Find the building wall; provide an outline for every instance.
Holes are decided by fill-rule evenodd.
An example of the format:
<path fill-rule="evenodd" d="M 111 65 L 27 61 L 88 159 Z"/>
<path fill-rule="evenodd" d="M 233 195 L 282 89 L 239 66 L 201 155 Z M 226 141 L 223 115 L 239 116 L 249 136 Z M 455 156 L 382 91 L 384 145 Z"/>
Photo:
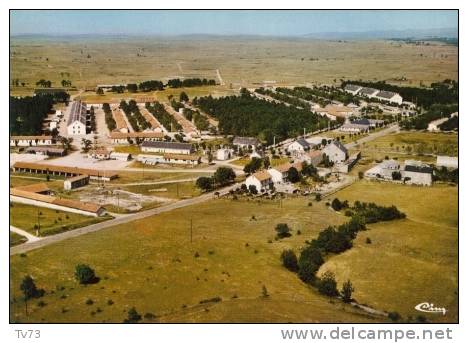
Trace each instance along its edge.
<path fill-rule="evenodd" d="M 50 145 L 54 144 L 51 142 L 53 141 L 49 139 L 45 140 L 39 139 L 36 145 L 36 140 L 18 140 L 17 143 L 18 141 L 17 145 L 15 140 L 10 140 L 10 146 L 28 146 L 26 147 L 33 146 Z"/>
<path fill-rule="evenodd" d="M 189 155 L 191 152 L 188 150 L 183 149 L 165 148 L 145 147 L 141 147 L 141 150 L 144 152 L 155 152 L 164 153 L 181 154 L 185 154 Z"/>
<path fill-rule="evenodd" d="M 402 171 L 402 179 L 408 177 L 411 179 L 408 181 L 406 181 L 406 183 L 411 184 L 425 185 L 430 186 L 432 183 L 432 175 L 427 173 L 421 173 L 406 171 Z"/>
<path fill-rule="evenodd" d="M 71 123 L 67 128 L 68 135 L 85 135 L 86 133 L 86 125 L 78 121 L 74 121 L 76 122 Z"/>
<path fill-rule="evenodd" d="M 346 154 L 341 150 L 337 147 L 333 145 L 328 145 L 328 146 L 324 148 L 323 152 L 328 156 L 329 160 L 335 163 L 345 162 L 346 158 Z"/>

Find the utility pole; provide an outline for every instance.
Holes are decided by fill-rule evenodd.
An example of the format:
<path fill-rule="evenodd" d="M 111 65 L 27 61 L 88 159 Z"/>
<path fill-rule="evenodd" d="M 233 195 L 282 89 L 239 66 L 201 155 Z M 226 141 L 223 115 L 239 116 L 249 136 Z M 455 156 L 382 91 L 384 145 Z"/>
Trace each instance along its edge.
<path fill-rule="evenodd" d="M 40 231 L 40 213 L 39 208 L 37 214 L 38 226 L 36 230 L 36 236 L 39 237 Z"/>
<path fill-rule="evenodd" d="M 190 243 L 192 243 L 193 239 L 193 221 L 191 217 L 190 222 Z"/>

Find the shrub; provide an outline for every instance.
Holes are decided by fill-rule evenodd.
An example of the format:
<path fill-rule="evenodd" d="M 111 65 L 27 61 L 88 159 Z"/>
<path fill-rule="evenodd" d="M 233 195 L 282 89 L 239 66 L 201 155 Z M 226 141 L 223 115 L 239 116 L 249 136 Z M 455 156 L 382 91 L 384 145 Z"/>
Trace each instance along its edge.
<path fill-rule="evenodd" d="M 342 208 L 342 204 L 339 199 L 335 198 L 334 198 L 331 204 L 331 207 L 336 211 L 340 211 Z"/>
<path fill-rule="evenodd" d="M 338 295 L 337 284 L 335 277 L 333 273 L 329 271 L 326 271 L 320 279 L 318 283 L 318 290 L 320 293 L 330 297 L 333 297 Z"/>
<path fill-rule="evenodd" d="M 42 307 L 46 306 L 46 303 L 45 302 L 41 300 L 41 302 L 40 300 L 37 304 L 38 307 Z"/>
<path fill-rule="evenodd" d="M 366 239 L 366 244 L 371 244 L 372 242 L 370 238 L 368 236 Z"/>
<path fill-rule="evenodd" d="M 315 195 L 315 199 L 317 202 L 321 201 L 321 194 L 317 193 Z"/>
<path fill-rule="evenodd" d="M 297 235 L 301 235 L 302 234 L 301 230 L 298 229 L 296 233 Z"/>
<path fill-rule="evenodd" d="M 393 321 L 396 322 L 400 320 L 401 319 L 401 315 L 397 312 L 389 312 L 388 314 L 388 318 Z"/>
<path fill-rule="evenodd" d="M 95 302 L 91 299 L 87 299 L 85 303 L 87 305 L 91 305 Z"/>
<path fill-rule="evenodd" d="M 262 297 L 267 298 L 265 297 L 269 297 L 269 294 L 267 289 L 265 285 L 263 285 L 262 288 Z"/>
<path fill-rule="evenodd" d="M 108 305 L 110 306 L 114 304 L 114 303 L 112 299 L 108 299 L 107 304 Z"/>
<path fill-rule="evenodd" d="M 350 280 L 347 280 L 344 284 L 343 282 L 342 288 L 340 294 L 342 298 L 345 303 L 348 303 L 352 301 L 352 294 L 354 291 L 355 290 Z"/>
<path fill-rule="evenodd" d="M 98 280 L 96 277 L 94 270 L 87 265 L 83 264 L 80 264 L 75 267 L 75 277 L 81 285 L 82 284 L 89 284 L 97 282 Z"/>
<path fill-rule="evenodd" d="M 151 320 L 157 317 L 152 313 L 147 312 L 147 313 L 144 314 L 144 318 L 148 320 Z"/>
<path fill-rule="evenodd" d="M 124 323 L 136 323 L 140 321 L 142 317 L 141 316 L 136 310 L 135 307 L 132 307 L 132 308 L 128 310 L 128 316 L 124 321 Z"/>
<path fill-rule="evenodd" d="M 275 229 L 277 233 L 277 237 L 279 238 L 283 238 L 290 237 L 291 235 L 289 226 L 285 223 L 280 223 L 276 225 Z"/>
<path fill-rule="evenodd" d="M 296 255 L 293 250 L 284 250 L 281 254 L 281 260 L 283 264 L 283 266 L 287 268 L 289 270 L 295 272 L 297 272 L 298 268 L 298 260 Z"/>
<path fill-rule="evenodd" d="M 38 298 L 44 295 L 45 291 L 43 289 L 39 289 L 37 288 L 33 279 L 31 276 L 28 275 L 24 277 L 20 286 L 20 289 L 23 293 L 26 300 L 33 298 Z"/>

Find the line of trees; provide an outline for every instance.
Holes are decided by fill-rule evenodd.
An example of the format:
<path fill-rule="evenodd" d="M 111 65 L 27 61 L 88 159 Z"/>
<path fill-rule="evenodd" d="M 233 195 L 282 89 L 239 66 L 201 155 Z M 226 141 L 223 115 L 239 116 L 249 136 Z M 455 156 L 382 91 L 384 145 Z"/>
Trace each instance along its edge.
<path fill-rule="evenodd" d="M 401 212 L 394 206 L 387 207 L 383 206 L 379 206 L 373 203 L 363 203 L 356 201 L 353 207 L 349 208 L 346 201 L 342 202 L 338 199 L 334 199 L 335 206 L 342 209 L 347 208 L 347 214 L 352 217 L 347 223 L 334 227 L 330 226 L 320 231 L 317 238 L 309 242 L 301 250 L 298 258 L 293 250 L 284 250 L 281 255 L 280 258 L 284 267 L 293 272 L 297 273 L 299 278 L 304 282 L 318 288 L 319 292 L 325 295 L 332 297 L 340 295 L 344 302 L 350 302 L 352 299 L 352 293 L 354 290 L 350 281 L 346 281 L 343 285 L 341 291 L 337 291 L 337 284 L 334 275 L 330 272 L 324 273 L 319 279 L 316 274 L 321 266 L 324 262 L 324 256 L 328 254 L 336 254 L 344 252 L 352 247 L 352 242 L 356 237 L 358 232 L 366 229 L 366 224 L 405 218 L 405 214 Z"/>
<path fill-rule="evenodd" d="M 187 120 L 192 121 L 192 119 L 194 123 L 197 128 L 202 131 L 204 130 L 208 130 L 210 126 L 208 119 L 204 116 L 198 111 L 194 111 L 190 109 L 186 108 L 185 108 L 183 112 L 183 114 L 186 118 Z"/>
<path fill-rule="evenodd" d="M 181 125 L 177 122 L 173 116 L 167 112 L 164 105 L 156 101 L 152 103 L 147 102 L 145 105 L 146 109 L 155 116 L 155 117 L 167 130 L 171 130 L 172 125 L 172 131 L 178 131 L 182 129 Z"/>
<path fill-rule="evenodd" d="M 116 123 L 114 118 L 113 117 L 112 111 L 110 107 L 109 103 L 103 103 L 103 107 L 102 107 L 105 114 L 105 121 L 109 131 L 112 131 L 116 129 Z"/>
<path fill-rule="evenodd" d="M 15 97 L 10 97 L 9 119 L 10 133 L 14 135 L 38 135 L 42 134 L 42 124 L 48 113 L 52 113 L 53 105 L 59 102 L 68 102 L 69 98 L 69 94 L 64 92 L 58 92 L 53 94 L 44 94 L 19 98 Z"/>
<path fill-rule="evenodd" d="M 310 109 L 310 104 L 296 97 L 292 97 L 288 95 L 279 92 L 275 92 L 271 90 L 260 87 L 262 88 L 255 89 L 255 92 L 260 94 L 265 95 L 277 100 L 290 104 L 294 106 L 303 108 L 304 109 Z"/>
<path fill-rule="evenodd" d="M 347 104 L 352 103 L 359 104 L 359 97 L 350 94 L 345 92 L 339 88 L 327 86 L 323 86 L 310 88 L 301 86 L 302 87 L 294 87 L 293 89 L 281 87 L 277 88 L 276 91 L 310 101 L 317 103 L 324 107 L 329 104 L 333 101 L 338 101 Z"/>
<path fill-rule="evenodd" d="M 219 167 L 215 172 L 212 177 L 199 177 L 196 181 L 196 186 L 205 192 L 213 190 L 217 188 L 226 186 L 234 182 L 236 176 L 232 168 L 226 167 Z"/>
<path fill-rule="evenodd" d="M 52 86 L 52 82 L 50 80 L 40 79 L 40 80 L 36 82 L 36 86 L 47 88 L 53 87 Z"/>
<path fill-rule="evenodd" d="M 120 108 L 124 111 L 127 116 L 129 122 L 133 128 L 137 132 L 142 131 L 146 129 L 151 127 L 151 126 L 144 117 L 141 113 L 137 105 L 136 101 L 132 99 L 128 103 L 123 99 L 120 104 Z"/>
<path fill-rule="evenodd" d="M 290 106 L 273 103 L 253 97 L 247 90 L 243 89 L 240 96 L 231 96 L 216 98 L 210 96 L 199 98 L 194 98 L 193 103 L 203 111 L 218 119 L 220 131 L 224 134 L 246 136 L 257 136 L 260 140 L 265 141 L 269 144 L 273 143 L 273 137 L 276 137 L 276 141 L 280 141 L 290 137 L 294 137 L 302 134 L 304 129 L 310 132 L 327 126 L 328 119 L 321 117 L 307 110 L 303 110 Z"/>
<path fill-rule="evenodd" d="M 167 82 L 167 86 L 171 88 L 183 88 L 194 87 L 212 85 L 216 85 L 216 81 L 212 79 L 208 79 L 204 78 L 203 79 L 197 78 L 192 78 L 181 80 L 177 78 L 178 79 L 172 79 Z"/>

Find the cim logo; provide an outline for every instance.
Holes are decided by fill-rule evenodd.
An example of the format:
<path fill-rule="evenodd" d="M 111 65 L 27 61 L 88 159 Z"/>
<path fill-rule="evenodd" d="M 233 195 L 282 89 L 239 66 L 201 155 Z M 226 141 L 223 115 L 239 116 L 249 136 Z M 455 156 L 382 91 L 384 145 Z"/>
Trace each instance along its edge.
<path fill-rule="evenodd" d="M 447 311 L 445 308 L 441 307 L 433 307 L 435 306 L 431 303 L 425 302 L 423 303 L 421 303 L 415 306 L 415 309 L 422 312 L 431 313 L 441 313 L 444 315 L 445 315 Z"/>

